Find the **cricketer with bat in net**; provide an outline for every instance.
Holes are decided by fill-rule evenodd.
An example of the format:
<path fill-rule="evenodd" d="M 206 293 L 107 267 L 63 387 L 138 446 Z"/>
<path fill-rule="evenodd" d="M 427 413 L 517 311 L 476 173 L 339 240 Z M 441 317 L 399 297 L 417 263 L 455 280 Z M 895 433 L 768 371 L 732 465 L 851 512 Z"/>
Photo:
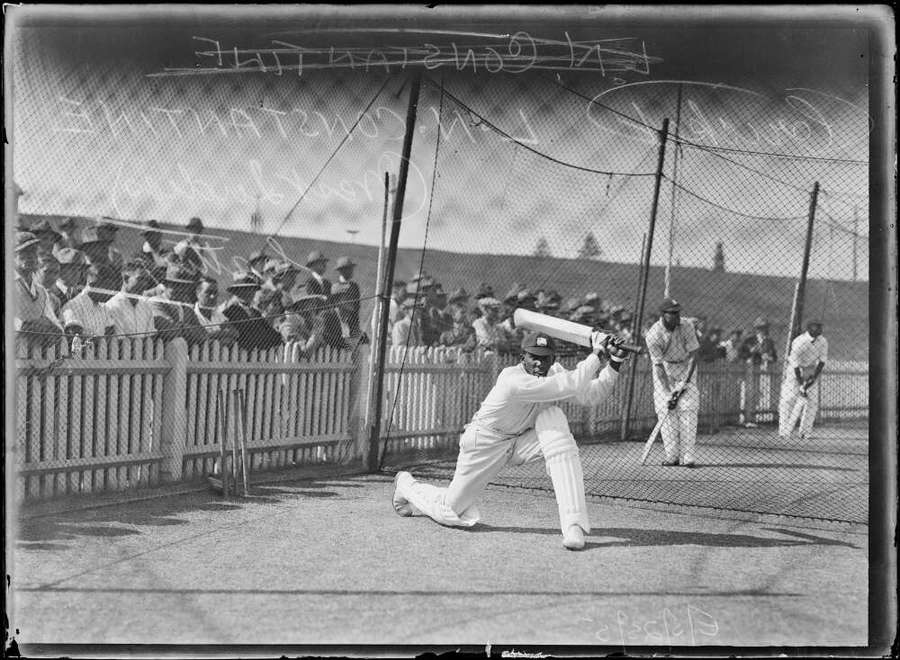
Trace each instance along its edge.
<path fill-rule="evenodd" d="M 818 320 L 810 320 L 807 324 L 807 331 L 799 335 L 792 341 L 785 376 L 781 392 L 779 410 L 779 437 L 787 439 L 800 419 L 800 440 L 806 439 L 811 432 L 818 408 L 819 391 L 818 380 L 827 359 L 828 345 L 826 338 L 822 334 L 823 324 Z"/>
<path fill-rule="evenodd" d="M 646 337 L 647 350 L 651 359 L 654 390 L 654 407 L 658 417 L 662 422 L 660 432 L 662 436 L 666 457 L 661 465 L 695 467 L 694 449 L 697 428 L 699 404 L 699 390 L 691 379 L 699 343 L 694 326 L 689 320 L 680 318 L 681 305 L 673 298 L 665 298 L 659 308 L 661 316 L 650 328 Z"/>
<path fill-rule="evenodd" d="M 595 405 L 607 397 L 615 384 L 620 366 L 627 354 L 618 339 L 601 332 L 591 333 L 591 353 L 571 371 L 556 363 L 554 339 L 544 332 L 528 333 L 523 340 L 521 362 L 502 370 L 496 382 L 460 438 L 460 447 L 454 476 L 449 486 L 442 488 L 415 480 L 408 472 L 400 472 L 395 476 L 394 509 L 401 517 L 423 513 L 442 525 L 471 527 L 481 518 L 475 501 L 505 465 L 521 465 L 543 456 L 556 496 L 564 547 L 577 551 L 585 546 L 584 535 L 590 532 L 579 451 L 564 414 L 554 403 L 572 399 L 584 405 Z M 600 371 L 602 353 L 609 354 L 609 364 Z"/>

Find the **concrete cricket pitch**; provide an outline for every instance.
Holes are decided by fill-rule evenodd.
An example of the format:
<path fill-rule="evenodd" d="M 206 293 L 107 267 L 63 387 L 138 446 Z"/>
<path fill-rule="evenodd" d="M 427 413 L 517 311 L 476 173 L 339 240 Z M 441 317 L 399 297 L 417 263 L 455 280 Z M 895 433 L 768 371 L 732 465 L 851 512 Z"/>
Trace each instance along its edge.
<path fill-rule="evenodd" d="M 174 644 L 427 645 L 455 644 L 621 646 L 865 646 L 867 639 L 867 527 L 794 518 L 734 515 L 695 508 L 646 508 L 589 498 L 593 531 L 583 552 L 563 550 L 553 494 L 498 487 L 489 487 L 480 506 L 484 521 L 470 530 L 441 527 L 425 517 L 401 518 L 392 512 L 390 474 L 286 482 L 256 486 L 252 498 L 226 500 L 208 491 L 39 516 L 22 515 L 12 544 L 10 627 L 24 655 L 37 655 L 41 644 L 84 643 Z"/>

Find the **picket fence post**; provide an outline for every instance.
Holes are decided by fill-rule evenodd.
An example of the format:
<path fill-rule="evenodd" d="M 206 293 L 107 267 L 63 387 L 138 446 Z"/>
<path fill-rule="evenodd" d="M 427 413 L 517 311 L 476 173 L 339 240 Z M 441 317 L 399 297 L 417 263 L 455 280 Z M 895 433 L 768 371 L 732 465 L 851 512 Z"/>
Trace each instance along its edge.
<path fill-rule="evenodd" d="M 186 447 L 187 425 L 186 403 L 187 383 L 188 348 L 185 340 L 179 337 L 167 342 L 164 351 L 164 358 L 170 367 L 163 380 L 163 402 L 161 414 L 161 441 L 160 448 L 165 457 L 160 468 L 161 482 L 172 482 L 182 480 L 183 458 Z"/>

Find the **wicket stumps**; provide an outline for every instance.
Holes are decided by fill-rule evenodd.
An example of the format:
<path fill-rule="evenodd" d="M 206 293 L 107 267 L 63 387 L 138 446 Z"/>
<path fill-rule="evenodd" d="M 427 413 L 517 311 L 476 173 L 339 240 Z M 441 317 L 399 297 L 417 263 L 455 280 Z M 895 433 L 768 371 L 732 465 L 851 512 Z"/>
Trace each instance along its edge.
<path fill-rule="evenodd" d="M 226 498 L 229 494 L 229 482 L 234 485 L 234 494 L 238 495 L 239 483 L 242 495 L 246 497 L 250 495 L 247 460 L 245 422 L 246 416 L 246 398 L 244 390 L 236 387 L 231 393 L 231 400 L 221 389 L 217 391 L 215 416 L 220 448 L 217 470 L 217 474 L 210 475 L 207 479 L 210 486 L 214 491 L 222 493 Z M 231 480 L 227 464 L 227 445 L 229 436 L 231 436 Z M 228 432 L 234 428 L 233 434 Z"/>

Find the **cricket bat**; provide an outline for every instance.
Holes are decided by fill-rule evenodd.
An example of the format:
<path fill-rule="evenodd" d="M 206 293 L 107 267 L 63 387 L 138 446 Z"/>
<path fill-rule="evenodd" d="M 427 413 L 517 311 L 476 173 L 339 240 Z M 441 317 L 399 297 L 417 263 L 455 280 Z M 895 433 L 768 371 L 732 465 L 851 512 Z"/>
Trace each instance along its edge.
<path fill-rule="evenodd" d="M 659 435 L 663 424 L 669 415 L 669 410 L 667 410 L 665 414 L 658 420 L 645 444 L 640 463 L 644 465 L 652 447 L 656 439 Z"/>
<path fill-rule="evenodd" d="M 520 308 L 515 310 L 513 320 L 516 326 L 529 330 L 542 332 L 554 338 L 591 348 L 591 336 L 595 329 L 590 326 Z M 619 344 L 620 349 L 639 354 L 642 350 L 640 346 L 632 344 Z"/>

